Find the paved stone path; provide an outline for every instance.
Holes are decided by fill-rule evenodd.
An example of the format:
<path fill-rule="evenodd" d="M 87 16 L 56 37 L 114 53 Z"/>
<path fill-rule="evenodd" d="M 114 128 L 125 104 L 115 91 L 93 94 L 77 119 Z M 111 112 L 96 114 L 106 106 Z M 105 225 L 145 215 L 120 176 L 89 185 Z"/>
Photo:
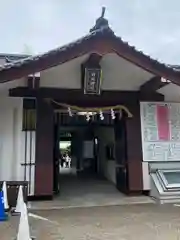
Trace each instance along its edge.
<path fill-rule="evenodd" d="M 160 206 L 153 204 L 146 204 L 142 205 L 135 205 L 100 207 L 80 208 L 43 211 L 36 211 L 34 213 L 47 218 L 53 222 L 43 221 L 29 217 L 32 235 L 36 237 L 37 240 L 58 240 L 62 239 L 69 240 L 81 240 L 85 239 L 90 240 L 151 240 L 176 240 L 180 239 L 180 208 L 169 205 Z M 11 217 L 9 222 L 4 223 L 0 223 L 0 240 L 9 240 L 15 237 L 18 225 L 18 217 Z"/>

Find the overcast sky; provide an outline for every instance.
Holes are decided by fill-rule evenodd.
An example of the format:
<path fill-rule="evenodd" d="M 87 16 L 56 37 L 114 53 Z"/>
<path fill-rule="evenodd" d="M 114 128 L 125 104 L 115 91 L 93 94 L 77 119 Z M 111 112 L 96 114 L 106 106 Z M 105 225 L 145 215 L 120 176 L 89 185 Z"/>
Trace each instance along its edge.
<path fill-rule="evenodd" d="M 0 9 L 0 28 L 1 32 L 0 53 L 23 53 L 26 44 L 34 53 L 44 52 L 72 41 L 88 33 L 89 29 L 94 25 L 96 18 L 100 16 L 102 6 L 106 6 L 106 12 L 105 16 L 109 22 L 116 35 L 121 36 L 123 40 L 128 42 L 152 57 L 166 63 L 175 64 L 180 64 L 180 0 L 89 0 L 5 0 L 1 0 Z"/>

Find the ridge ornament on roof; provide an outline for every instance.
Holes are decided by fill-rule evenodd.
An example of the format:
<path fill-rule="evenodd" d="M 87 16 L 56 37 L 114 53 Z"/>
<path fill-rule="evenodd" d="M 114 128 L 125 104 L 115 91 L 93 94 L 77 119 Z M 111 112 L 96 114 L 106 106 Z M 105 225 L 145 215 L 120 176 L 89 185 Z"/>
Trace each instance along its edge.
<path fill-rule="evenodd" d="M 109 30 L 113 33 L 112 29 L 109 27 L 109 25 L 108 20 L 104 18 L 106 8 L 104 7 L 102 7 L 102 11 L 101 16 L 97 19 L 94 27 L 90 29 L 90 33 L 91 32 L 102 29 L 103 28 L 105 28 Z"/>

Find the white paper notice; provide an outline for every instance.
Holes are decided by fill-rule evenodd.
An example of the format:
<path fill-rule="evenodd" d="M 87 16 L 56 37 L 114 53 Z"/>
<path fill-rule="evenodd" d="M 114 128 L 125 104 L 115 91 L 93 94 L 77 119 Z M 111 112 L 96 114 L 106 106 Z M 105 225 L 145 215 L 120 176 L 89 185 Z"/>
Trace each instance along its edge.
<path fill-rule="evenodd" d="M 180 161 L 180 103 L 152 102 L 141 102 L 140 106 L 141 120 L 141 131 L 142 139 L 143 157 L 143 161 Z"/>

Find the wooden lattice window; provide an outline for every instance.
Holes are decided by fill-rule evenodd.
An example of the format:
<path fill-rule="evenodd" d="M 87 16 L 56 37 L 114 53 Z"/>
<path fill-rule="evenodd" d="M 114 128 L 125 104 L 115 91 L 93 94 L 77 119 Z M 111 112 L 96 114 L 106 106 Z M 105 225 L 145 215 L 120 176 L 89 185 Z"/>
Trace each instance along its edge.
<path fill-rule="evenodd" d="M 25 131 L 32 131 L 36 130 L 36 110 L 34 109 L 23 109 L 23 123 L 22 130 Z"/>

